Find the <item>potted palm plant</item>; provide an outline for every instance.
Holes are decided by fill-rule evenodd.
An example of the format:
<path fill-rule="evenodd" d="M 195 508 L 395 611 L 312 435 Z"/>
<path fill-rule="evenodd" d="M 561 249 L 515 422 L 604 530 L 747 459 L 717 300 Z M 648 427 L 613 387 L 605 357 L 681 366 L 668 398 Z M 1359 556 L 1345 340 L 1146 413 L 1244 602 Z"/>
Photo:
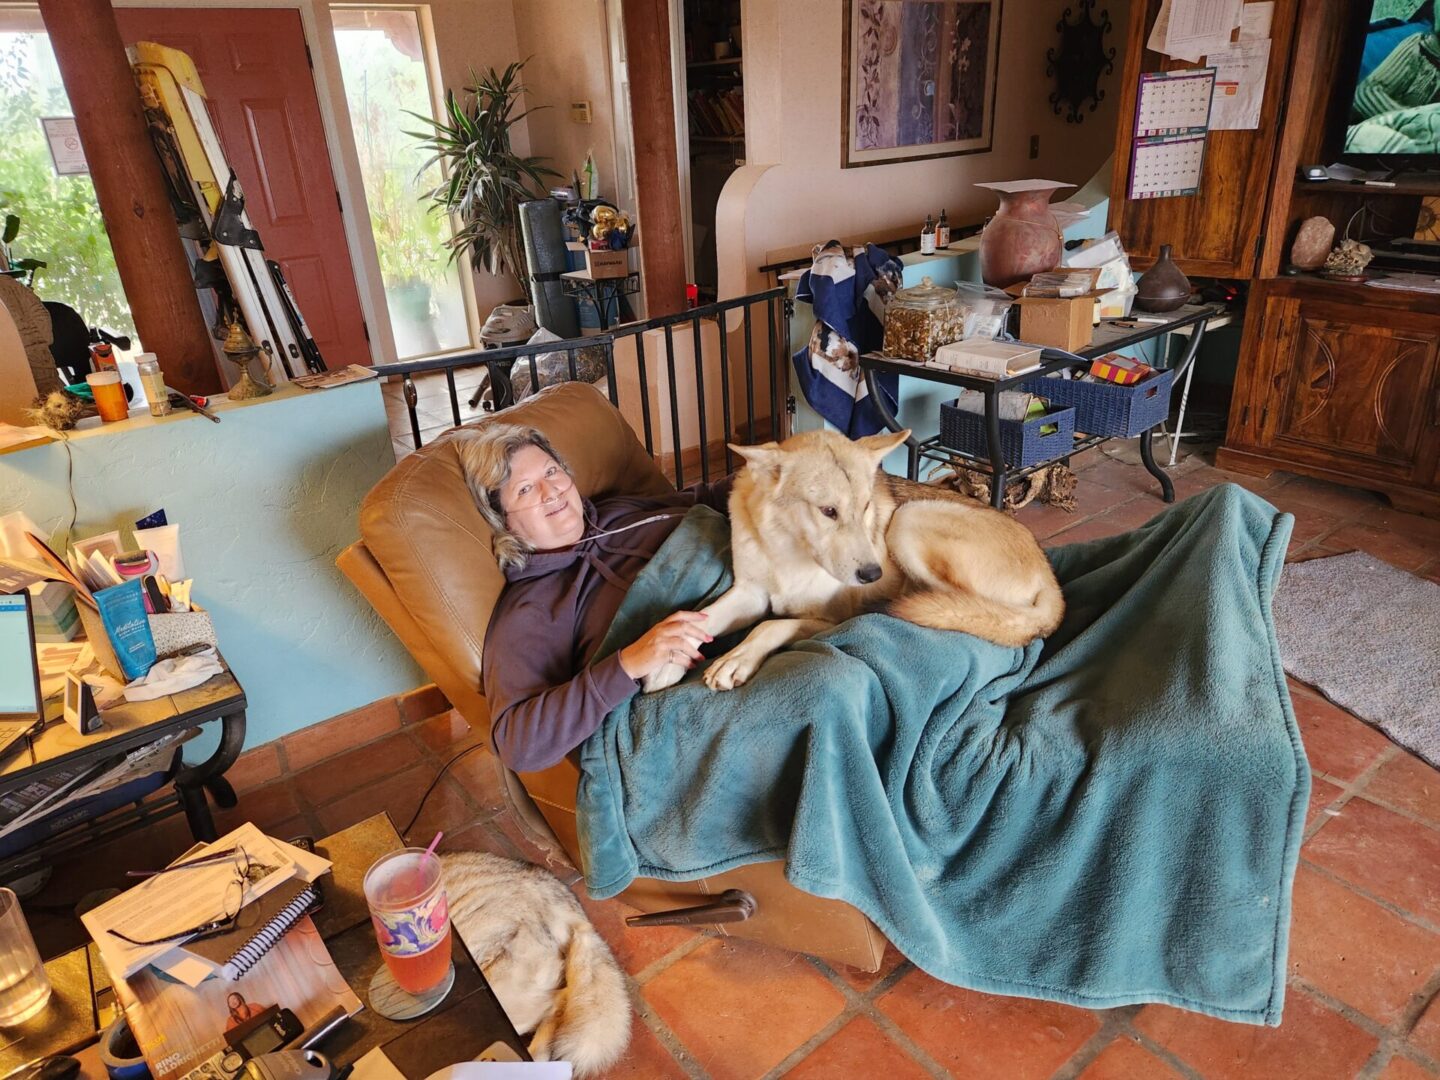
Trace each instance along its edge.
<path fill-rule="evenodd" d="M 462 104 L 453 90 L 447 91 L 443 116 L 438 120 L 414 113 L 430 130 L 411 133 L 431 155 L 420 171 L 439 161 L 447 176 L 444 182 L 422 195 L 433 211 L 456 215 L 461 226 L 446 242 L 453 258 L 467 252 L 475 268 L 516 277 L 528 298 L 531 293 L 520 229 L 518 204 L 543 195 L 547 177 L 560 175 L 545 164 L 548 158 L 517 155 L 511 144 L 511 129 L 533 109 L 519 111 L 524 90 L 520 76 L 524 61 L 516 61 L 501 72 L 492 67 L 479 76 L 472 72 L 473 85 L 467 89 L 468 101 Z"/>

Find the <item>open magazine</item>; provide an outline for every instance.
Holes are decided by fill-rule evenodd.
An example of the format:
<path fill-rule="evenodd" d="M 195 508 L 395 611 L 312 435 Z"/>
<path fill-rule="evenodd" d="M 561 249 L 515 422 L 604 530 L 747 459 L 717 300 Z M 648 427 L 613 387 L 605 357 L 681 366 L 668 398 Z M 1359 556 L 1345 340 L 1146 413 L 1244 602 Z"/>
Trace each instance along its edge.
<path fill-rule="evenodd" d="M 30 824 L 50 816 L 77 802 L 113 789 L 139 777 L 167 769 L 180 745 L 199 733 L 196 728 L 173 733 L 135 750 L 94 763 L 86 763 L 53 770 L 23 786 L 0 796 L 0 839 Z"/>

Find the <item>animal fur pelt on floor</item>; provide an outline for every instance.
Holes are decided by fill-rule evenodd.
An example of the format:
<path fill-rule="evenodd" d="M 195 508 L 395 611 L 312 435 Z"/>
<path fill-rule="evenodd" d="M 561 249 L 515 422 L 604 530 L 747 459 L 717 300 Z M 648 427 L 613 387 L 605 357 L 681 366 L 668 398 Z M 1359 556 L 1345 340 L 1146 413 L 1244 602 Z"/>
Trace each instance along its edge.
<path fill-rule="evenodd" d="M 1017 510 L 1036 499 L 1064 510 L 1074 510 L 1076 477 L 1069 467 L 1061 463 L 1056 463 L 1022 478 L 1007 486 L 1005 509 Z M 932 477 L 959 492 L 986 503 L 990 501 L 990 481 L 981 474 L 964 469 L 944 471 Z"/>
<path fill-rule="evenodd" d="M 598 1074 L 619 1059 L 629 1042 L 630 1005 L 622 971 L 572 893 L 553 875 L 541 867 L 480 852 L 462 852 L 441 856 L 452 923 L 483 972 L 516 1030 L 530 1038 L 529 1051 L 536 1061 L 569 1061 L 577 1079 Z"/>

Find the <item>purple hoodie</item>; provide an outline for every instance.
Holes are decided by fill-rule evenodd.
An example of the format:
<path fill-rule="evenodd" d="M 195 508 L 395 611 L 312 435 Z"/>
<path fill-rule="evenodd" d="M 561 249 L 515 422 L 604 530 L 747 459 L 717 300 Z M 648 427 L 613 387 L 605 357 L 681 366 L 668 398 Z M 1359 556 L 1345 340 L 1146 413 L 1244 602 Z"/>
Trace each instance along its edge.
<path fill-rule="evenodd" d="M 583 499 L 587 535 L 571 548 L 531 554 L 524 568 L 506 570 L 507 584 L 497 603 L 486 634 L 482 680 L 492 717 L 492 740 L 502 761 L 514 771 L 536 771 L 556 764 L 595 730 L 607 713 L 636 693 L 639 684 L 624 672 L 615 653 L 593 666 L 589 665 L 631 583 L 690 508 L 698 503 L 726 512 L 731 478 L 666 496 L 608 498 L 597 505 Z M 657 518 L 614 536 L 596 536 L 602 532 Z"/>

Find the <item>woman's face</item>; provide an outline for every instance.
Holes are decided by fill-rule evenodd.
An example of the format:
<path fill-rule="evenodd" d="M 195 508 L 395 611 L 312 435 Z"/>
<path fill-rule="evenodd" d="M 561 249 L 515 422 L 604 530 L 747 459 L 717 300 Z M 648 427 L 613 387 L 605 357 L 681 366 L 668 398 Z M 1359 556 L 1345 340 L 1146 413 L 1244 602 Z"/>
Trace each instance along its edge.
<path fill-rule="evenodd" d="M 577 543 L 583 535 L 585 525 L 580 496 L 571 478 L 554 458 L 535 445 L 526 445 L 511 455 L 510 476 L 500 490 L 500 505 L 510 531 L 540 551 L 560 549 Z"/>

